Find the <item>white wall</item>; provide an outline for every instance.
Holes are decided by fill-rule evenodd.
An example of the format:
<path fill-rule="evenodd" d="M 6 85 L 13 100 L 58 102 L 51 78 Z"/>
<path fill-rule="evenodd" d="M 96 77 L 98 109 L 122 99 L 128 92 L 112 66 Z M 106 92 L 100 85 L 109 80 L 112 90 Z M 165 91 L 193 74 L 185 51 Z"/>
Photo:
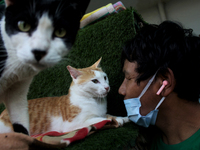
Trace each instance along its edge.
<path fill-rule="evenodd" d="M 179 22 L 186 28 L 192 28 L 193 30 L 196 35 L 200 35 L 200 0 L 172 0 L 165 3 L 164 2 L 164 7 L 167 20 L 175 21 Z M 158 6 L 157 5 L 150 8 L 137 11 L 141 14 L 145 21 L 146 21 L 149 23 L 153 23 L 158 24 L 162 22 L 161 19 L 159 12 Z"/>
<path fill-rule="evenodd" d="M 140 13 L 144 20 L 148 23 L 160 24 L 161 23 L 161 19 L 159 14 L 158 7 L 156 6 L 154 7 L 153 7 L 143 10 L 138 11 L 138 13 Z"/>
<path fill-rule="evenodd" d="M 195 34 L 198 35 L 200 34 L 200 0 L 121 0 L 121 1 L 125 6 L 127 8 L 132 7 L 137 9 L 144 19 L 146 22 L 151 23 L 158 24 L 162 22 L 161 19 L 159 12 L 158 5 L 155 5 L 160 1 L 164 1 L 164 9 L 166 16 L 167 20 L 176 21 L 180 22 L 185 28 L 191 28 L 193 29 Z M 91 0 L 91 1 L 87 10 L 87 13 L 92 11 L 103 6 L 104 6 L 109 3 L 115 3 L 120 0 Z"/>
<path fill-rule="evenodd" d="M 180 2 L 173 1 L 175 2 L 170 2 L 166 4 L 166 14 L 168 18 L 172 20 L 176 20 L 180 22 L 187 28 L 191 28 L 195 31 L 193 32 L 199 35 L 200 33 L 200 0 L 194 0 L 188 1 L 190 0 L 185 0 Z"/>

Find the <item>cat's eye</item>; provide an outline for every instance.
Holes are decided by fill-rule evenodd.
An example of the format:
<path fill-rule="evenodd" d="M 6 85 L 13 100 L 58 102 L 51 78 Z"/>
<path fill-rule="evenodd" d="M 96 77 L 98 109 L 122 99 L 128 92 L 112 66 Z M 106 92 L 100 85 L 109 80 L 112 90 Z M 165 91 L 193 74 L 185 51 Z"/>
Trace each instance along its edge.
<path fill-rule="evenodd" d="M 23 32 L 27 32 L 31 29 L 31 25 L 27 23 L 24 21 L 19 21 L 18 24 L 18 28 Z"/>
<path fill-rule="evenodd" d="M 105 75 L 104 78 L 105 81 L 107 79 Z"/>
<path fill-rule="evenodd" d="M 64 37 L 65 36 L 67 32 L 66 29 L 62 28 L 58 28 L 60 29 L 56 29 L 54 33 L 55 35 L 56 36 L 60 38 Z"/>
<path fill-rule="evenodd" d="M 96 79 L 93 79 L 92 82 L 96 84 L 97 83 L 98 83 L 100 82 Z"/>

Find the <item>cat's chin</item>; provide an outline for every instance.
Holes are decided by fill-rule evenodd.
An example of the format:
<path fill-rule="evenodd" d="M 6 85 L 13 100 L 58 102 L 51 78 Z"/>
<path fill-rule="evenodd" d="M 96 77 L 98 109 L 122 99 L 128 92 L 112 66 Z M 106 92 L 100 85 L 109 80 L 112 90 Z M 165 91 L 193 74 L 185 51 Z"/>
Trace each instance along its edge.
<path fill-rule="evenodd" d="M 102 94 L 97 97 L 101 98 L 105 98 L 106 97 L 108 93 L 104 93 L 106 94 Z"/>
<path fill-rule="evenodd" d="M 40 63 L 36 63 L 34 64 L 30 64 L 31 67 L 36 71 L 40 71 L 46 69 L 48 67 L 46 65 L 38 64 Z"/>

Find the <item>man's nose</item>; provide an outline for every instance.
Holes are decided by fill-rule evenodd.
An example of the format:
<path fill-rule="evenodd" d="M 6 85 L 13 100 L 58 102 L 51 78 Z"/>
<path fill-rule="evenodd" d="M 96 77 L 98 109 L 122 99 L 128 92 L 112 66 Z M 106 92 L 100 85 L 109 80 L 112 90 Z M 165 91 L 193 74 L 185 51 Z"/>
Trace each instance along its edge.
<path fill-rule="evenodd" d="M 123 82 L 119 88 L 118 91 L 118 93 L 124 96 L 125 96 L 126 92 L 126 90 L 124 82 Z"/>

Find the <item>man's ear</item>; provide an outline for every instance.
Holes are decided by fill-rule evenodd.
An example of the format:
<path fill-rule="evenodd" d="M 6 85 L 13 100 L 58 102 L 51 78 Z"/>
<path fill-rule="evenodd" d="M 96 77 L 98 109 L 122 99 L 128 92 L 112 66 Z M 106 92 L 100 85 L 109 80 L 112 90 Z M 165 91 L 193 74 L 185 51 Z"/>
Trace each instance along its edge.
<path fill-rule="evenodd" d="M 158 90 L 158 95 L 162 95 L 160 96 L 165 97 L 168 96 L 172 91 L 173 93 L 174 87 L 175 89 L 176 82 L 173 72 L 169 67 L 168 70 L 163 77 L 162 75 L 159 80 L 160 86 Z M 160 94 L 159 91 L 159 90 L 161 90 Z"/>

